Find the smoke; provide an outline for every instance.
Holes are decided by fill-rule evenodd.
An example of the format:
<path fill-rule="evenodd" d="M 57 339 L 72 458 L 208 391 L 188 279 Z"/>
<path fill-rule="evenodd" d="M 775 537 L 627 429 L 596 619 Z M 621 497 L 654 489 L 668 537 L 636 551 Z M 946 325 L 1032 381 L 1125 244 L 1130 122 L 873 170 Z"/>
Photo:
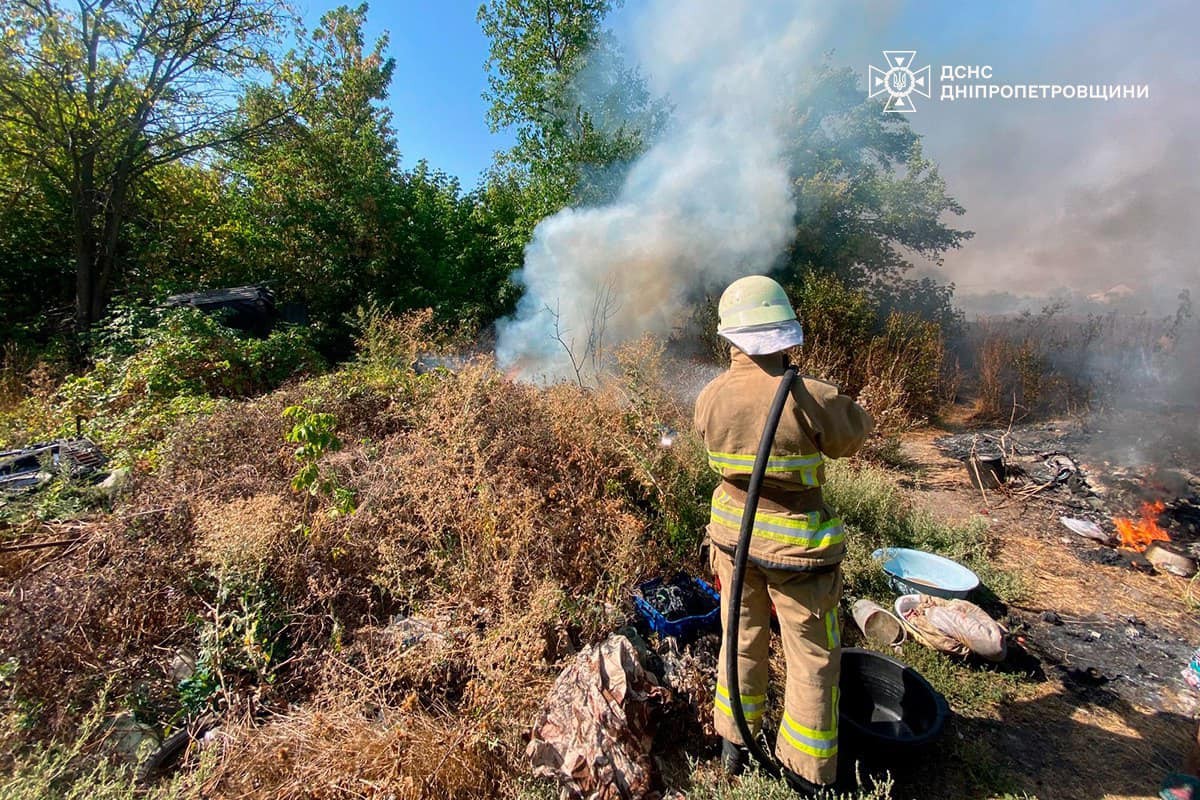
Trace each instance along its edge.
<path fill-rule="evenodd" d="M 612 204 L 590 208 L 568 208 L 539 223 L 516 280 L 525 290 L 514 316 L 498 323 L 496 353 L 501 365 L 527 378 L 553 379 L 572 375 L 575 367 L 590 368 L 601 350 L 647 333 L 666 334 L 677 323 L 690 296 L 720 287 L 739 276 L 768 271 L 790 239 L 795 209 L 785 157 L 793 100 L 804 71 L 821 54 L 817 44 L 818 20 L 794 2 L 751 0 L 711 3 L 700 0 L 658 0 L 644 9 L 634 26 L 633 50 L 651 93 L 669 98 L 674 107 L 670 126 L 631 167 Z"/>
<path fill-rule="evenodd" d="M 884 41 L 912 41 L 921 56 L 936 64 L 991 64 L 997 82 L 1121 85 L 1149 85 L 1149 100 L 928 101 L 912 119 L 914 129 L 925 137 L 925 152 L 938 161 L 953 193 L 968 211 L 958 223 L 977 232 L 967 247 L 947 254 L 940 274 L 957 284 L 960 300 L 980 311 L 1039 307 L 1046 297 L 1065 297 L 1081 310 L 1098 310 L 1124 295 L 1128 305 L 1163 315 L 1175 309 L 1180 288 L 1200 289 L 1200 227 L 1195 224 L 1195 204 L 1200 194 L 1200 106 L 1192 100 L 1200 61 L 1193 34 L 1200 22 L 1200 6 L 1185 0 L 1147 0 L 1138 4 L 1099 2 L 1084 7 L 1033 1 L 1014 3 L 1004 15 L 950 14 L 935 5 L 922 10 L 914 3 L 898 16 Z M 1005 292 L 1028 303 L 1002 303 Z M 923 44 L 940 27 L 938 41 Z"/>
<path fill-rule="evenodd" d="M 806 71 L 831 52 L 833 66 L 851 66 L 863 76 L 885 49 L 916 49 L 918 64 L 945 65 L 992 65 L 996 83 L 1150 85 L 1150 100 L 980 100 L 953 102 L 922 98 L 910 121 L 967 214 L 946 222 L 977 234 L 960 250 L 948 252 L 940 266 L 916 262 L 922 271 L 956 283 L 960 302 L 974 310 L 1036 310 L 1050 298 L 1066 298 L 1076 310 L 1143 309 L 1160 318 L 1174 311 L 1182 287 L 1200 298 L 1200 225 L 1195 224 L 1195 204 L 1200 195 L 1200 107 L 1193 96 L 1200 55 L 1193 43 L 1200 7 L 1188 0 L 1149 0 L 1136 4 L 1102 0 L 1085 8 L 1036 0 L 1005 5 L 994 13 L 950 0 L 853 0 L 843 3 L 652 0 L 630 3 L 626 38 L 652 93 L 674 103 L 671 126 L 630 170 L 611 206 L 565 210 L 539 224 L 517 279 L 525 291 L 515 316 L 498 324 L 498 359 L 525 377 L 573 375 L 567 349 L 586 362 L 590 344 L 606 348 L 645 333 L 666 334 L 677 322 L 688 301 L 745 274 L 767 272 L 787 243 L 795 210 L 784 155 L 794 117 L 788 105 Z"/>

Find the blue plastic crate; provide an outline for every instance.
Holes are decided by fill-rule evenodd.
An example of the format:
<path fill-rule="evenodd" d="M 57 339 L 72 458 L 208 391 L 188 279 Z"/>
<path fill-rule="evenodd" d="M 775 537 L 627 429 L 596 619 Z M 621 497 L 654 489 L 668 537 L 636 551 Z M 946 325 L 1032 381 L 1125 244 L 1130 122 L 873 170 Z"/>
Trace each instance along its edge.
<path fill-rule="evenodd" d="M 685 617 L 675 620 L 669 620 L 652 606 L 644 597 L 646 593 L 655 589 L 664 582 L 661 577 L 640 584 L 634 599 L 635 608 L 645 620 L 652 631 L 660 635 L 686 639 L 701 631 L 717 627 L 720 621 L 720 596 L 714 588 L 702 579 L 680 573 L 672 583 L 681 578 L 689 579 L 704 594 L 714 601 L 715 607 L 707 613 Z"/>

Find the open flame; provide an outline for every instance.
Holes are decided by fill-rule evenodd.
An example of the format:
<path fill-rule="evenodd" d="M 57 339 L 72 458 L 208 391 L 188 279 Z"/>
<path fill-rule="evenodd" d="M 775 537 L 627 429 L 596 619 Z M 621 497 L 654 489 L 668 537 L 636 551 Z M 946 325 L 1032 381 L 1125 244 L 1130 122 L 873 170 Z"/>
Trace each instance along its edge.
<path fill-rule="evenodd" d="M 1120 546 L 1142 552 L 1152 541 L 1168 541 L 1169 537 L 1166 531 L 1158 525 L 1157 520 L 1166 507 L 1162 501 L 1155 502 L 1144 502 L 1140 509 L 1140 519 L 1136 521 L 1128 518 L 1114 518 L 1114 522 L 1120 541 Z"/>

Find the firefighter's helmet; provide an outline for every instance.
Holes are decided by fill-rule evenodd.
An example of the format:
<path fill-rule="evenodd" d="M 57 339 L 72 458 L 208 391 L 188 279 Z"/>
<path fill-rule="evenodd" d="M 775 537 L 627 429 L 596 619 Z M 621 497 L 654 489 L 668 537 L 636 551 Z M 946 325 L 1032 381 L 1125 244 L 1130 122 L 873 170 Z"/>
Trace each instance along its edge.
<path fill-rule="evenodd" d="M 718 304 L 718 333 L 748 355 L 761 355 L 778 352 L 803 343 L 802 327 L 784 289 L 779 283 L 769 277 L 754 275 L 735 280 L 723 293 Z"/>

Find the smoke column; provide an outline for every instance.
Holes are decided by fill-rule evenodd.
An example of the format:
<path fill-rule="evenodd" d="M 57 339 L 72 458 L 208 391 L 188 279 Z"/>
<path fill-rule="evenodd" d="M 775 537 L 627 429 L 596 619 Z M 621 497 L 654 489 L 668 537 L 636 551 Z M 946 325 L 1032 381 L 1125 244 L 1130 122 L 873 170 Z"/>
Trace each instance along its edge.
<path fill-rule="evenodd" d="M 637 21 L 634 49 L 651 91 L 674 103 L 671 127 L 633 164 L 615 202 L 603 207 L 566 209 L 540 222 L 526 251 L 524 266 L 515 278 L 525 291 L 514 316 L 498 323 L 496 352 L 500 365 L 527 379 L 556 379 L 574 375 L 564 343 L 582 360 L 590 339 L 602 334 L 604 348 L 648 334 L 666 334 L 677 321 L 688 297 L 701 290 L 718 288 L 738 276 L 768 271 L 790 238 L 795 209 L 784 155 L 802 68 L 814 62 L 816 21 L 795 2 L 745 0 L 717 3 L 682 0 L 661 0 L 650 5 Z"/>

